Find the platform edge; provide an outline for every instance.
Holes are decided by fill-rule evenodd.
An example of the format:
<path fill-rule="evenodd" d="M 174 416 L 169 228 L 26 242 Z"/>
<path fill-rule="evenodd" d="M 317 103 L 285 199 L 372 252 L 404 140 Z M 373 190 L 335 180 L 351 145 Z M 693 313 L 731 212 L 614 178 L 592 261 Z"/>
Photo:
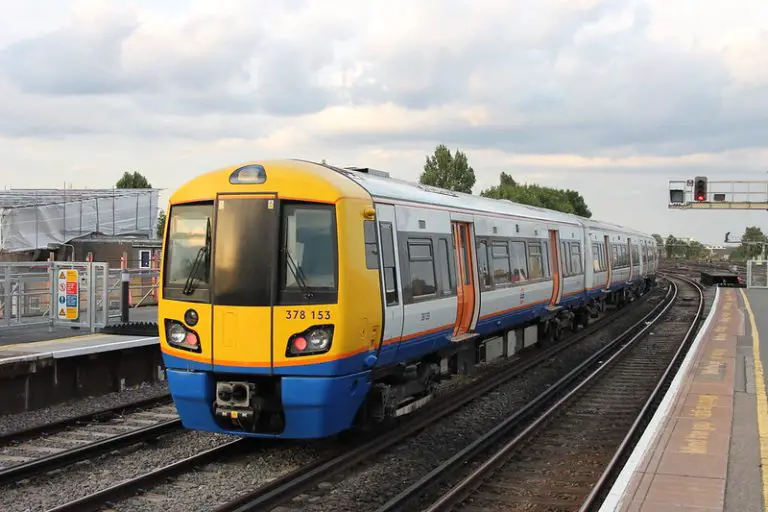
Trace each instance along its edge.
<path fill-rule="evenodd" d="M 623 467 L 614 484 L 600 507 L 599 512 L 612 512 L 618 510 L 626 498 L 626 494 L 631 480 L 638 467 L 645 457 L 654 440 L 661 434 L 661 428 L 680 392 L 682 384 L 692 367 L 695 358 L 704 339 L 710 330 L 710 326 L 717 312 L 717 307 L 721 298 L 721 288 L 718 287 L 706 318 L 698 332 L 687 354 L 655 413 Z"/>

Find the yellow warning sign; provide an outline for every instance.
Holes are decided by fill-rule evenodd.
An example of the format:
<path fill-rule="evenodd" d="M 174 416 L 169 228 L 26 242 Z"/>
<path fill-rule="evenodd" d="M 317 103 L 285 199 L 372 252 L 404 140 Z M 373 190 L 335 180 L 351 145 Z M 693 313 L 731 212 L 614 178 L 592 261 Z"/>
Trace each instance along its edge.
<path fill-rule="evenodd" d="M 58 275 L 57 291 L 58 313 L 58 318 L 64 320 L 75 320 L 79 318 L 79 272 L 76 270 L 61 270 Z"/>

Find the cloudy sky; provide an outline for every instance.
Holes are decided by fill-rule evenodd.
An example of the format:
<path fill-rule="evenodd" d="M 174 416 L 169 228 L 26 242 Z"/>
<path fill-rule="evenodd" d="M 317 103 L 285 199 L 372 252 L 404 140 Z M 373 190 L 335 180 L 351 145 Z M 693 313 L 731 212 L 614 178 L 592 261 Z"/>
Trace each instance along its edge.
<path fill-rule="evenodd" d="M 0 187 L 112 186 L 124 169 L 137 169 L 157 187 L 169 189 L 202 172 L 249 159 L 295 157 L 379 168 L 406 179 L 417 180 L 426 156 L 439 142 L 465 151 L 477 173 L 476 192 L 496 183 L 502 170 L 523 181 L 580 190 L 596 217 L 643 229 L 719 243 L 726 231 L 741 233 L 747 223 L 768 228 L 768 213 L 668 211 L 668 180 L 705 175 L 711 180 L 768 180 L 768 3 L 764 0 L 376 0 L 218 0 L 214 1 L 152 0 L 0 0 Z"/>

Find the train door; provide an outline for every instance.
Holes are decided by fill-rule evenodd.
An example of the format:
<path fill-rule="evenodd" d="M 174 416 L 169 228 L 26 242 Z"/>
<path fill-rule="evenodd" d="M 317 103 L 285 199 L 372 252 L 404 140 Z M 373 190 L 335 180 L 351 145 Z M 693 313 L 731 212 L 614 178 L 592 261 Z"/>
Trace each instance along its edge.
<path fill-rule="evenodd" d="M 550 299 L 550 307 L 556 306 L 560 301 L 562 296 L 563 282 L 562 268 L 560 246 L 559 231 L 555 229 L 556 230 L 549 230 L 550 260 L 550 266 L 552 274 L 553 286 L 552 295 Z"/>
<path fill-rule="evenodd" d="M 402 298 L 402 289 L 399 268 L 400 270 L 397 236 L 395 207 L 391 205 L 377 205 L 376 210 L 379 232 L 381 274 L 384 305 L 384 322 L 382 344 L 397 346 L 402 337 L 404 317 Z M 395 356 L 396 350 L 383 350 L 380 345 L 380 364 L 386 364 Z"/>
<path fill-rule="evenodd" d="M 627 281 L 630 282 L 632 281 L 634 272 L 633 271 L 633 267 L 638 263 L 634 261 L 634 255 L 632 249 L 632 239 L 628 237 L 627 242 L 627 246 L 629 265 L 629 275 Z"/>
<path fill-rule="evenodd" d="M 263 368 L 268 371 L 272 368 L 272 278 L 276 265 L 277 250 L 269 250 L 277 247 L 280 205 L 274 195 L 236 194 L 220 194 L 217 199 L 213 262 L 214 271 L 213 286 L 213 331 L 212 354 L 214 371 L 225 370 L 234 366 Z"/>
<path fill-rule="evenodd" d="M 605 257 L 607 269 L 607 276 L 605 286 L 605 290 L 610 289 L 612 280 L 612 254 L 610 244 L 610 240 L 609 235 L 604 235 L 604 245 Z"/>
<path fill-rule="evenodd" d="M 473 236 L 471 223 L 466 222 L 452 221 L 452 228 L 454 244 L 454 254 L 457 264 L 457 310 L 456 321 L 453 333 L 454 338 L 467 334 L 473 329 L 476 322 L 477 298 L 477 288 L 473 246 L 472 242 Z"/>

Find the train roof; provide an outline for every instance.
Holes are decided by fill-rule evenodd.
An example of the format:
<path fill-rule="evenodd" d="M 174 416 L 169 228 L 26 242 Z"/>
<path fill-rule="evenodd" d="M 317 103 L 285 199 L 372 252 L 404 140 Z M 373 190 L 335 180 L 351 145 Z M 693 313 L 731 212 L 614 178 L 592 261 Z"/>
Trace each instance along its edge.
<path fill-rule="evenodd" d="M 589 228 L 616 231 L 651 238 L 651 236 L 631 228 L 608 222 L 585 218 L 577 215 L 526 205 L 503 199 L 495 199 L 442 189 L 390 177 L 387 172 L 366 168 L 333 168 L 344 173 L 363 187 L 376 199 L 404 201 L 507 215 L 546 221 L 582 225 Z"/>
<path fill-rule="evenodd" d="M 371 169 L 349 168 L 333 168 L 345 174 L 358 183 L 375 199 L 411 202 L 488 213 L 517 216 L 523 218 L 528 218 L 550 222 L 557 222 L 578 225 L 582 223 L 578 216 L 552 210 L 517 203 L 507 200 L 494 199 L 452 191 L 390 177 L 385 173 Z"/>
<path fill-rule="evenodd" d="M 586 227 L 590 228 L 608 230 L 619 231 L 623 233 L 631 234 L 648 238 L 652 238 L 652 236 L 650 235 L 630 227 L 609 222 L 598 220 L 583 218 L 582 219 Z"/>

